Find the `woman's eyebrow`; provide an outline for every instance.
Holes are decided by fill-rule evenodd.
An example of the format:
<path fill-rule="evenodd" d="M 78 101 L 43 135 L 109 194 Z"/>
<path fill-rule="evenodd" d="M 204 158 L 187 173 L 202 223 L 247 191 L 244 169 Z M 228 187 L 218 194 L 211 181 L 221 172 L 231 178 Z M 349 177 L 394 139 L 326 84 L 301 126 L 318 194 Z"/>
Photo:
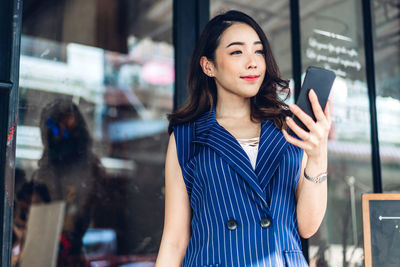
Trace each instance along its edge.
<path fill-rule="evenodd" d="M 234 45 L 243 45 L 246 43 L 242 42 L 233 42 L 229 44 L 225 47 L 227 48 Z M 256 41 L 253 43 L 254 45 L 261 44 L 263 43 L 260 41 Z"/>

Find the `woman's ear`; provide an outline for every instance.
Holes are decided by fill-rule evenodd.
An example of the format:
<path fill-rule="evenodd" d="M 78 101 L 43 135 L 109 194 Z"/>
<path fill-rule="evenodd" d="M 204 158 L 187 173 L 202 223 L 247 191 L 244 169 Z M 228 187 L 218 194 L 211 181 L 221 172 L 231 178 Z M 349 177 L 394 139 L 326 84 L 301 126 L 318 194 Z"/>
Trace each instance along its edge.
<path fill-rule="evenodd" d="M 214 67 L 213 63 L 204 56 L 202 56 L 200 60 L 200 64 L 202 68 L 204 73 L 208 76 L 210 77 L 214 77 Z"/>

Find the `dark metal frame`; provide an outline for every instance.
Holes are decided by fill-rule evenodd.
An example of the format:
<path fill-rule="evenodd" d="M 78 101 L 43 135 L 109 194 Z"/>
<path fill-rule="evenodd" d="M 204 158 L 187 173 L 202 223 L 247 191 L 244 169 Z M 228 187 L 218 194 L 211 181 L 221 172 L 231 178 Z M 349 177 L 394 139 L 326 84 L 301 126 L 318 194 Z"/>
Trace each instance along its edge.
<path fill-rule="evenodd" d="M 19 70 L 21 24 L 22 8 L 22 0 L 3 0 L 0 4 L 0 38 L 2 41 L 0 44 L 0 143 L 0 225 L 1 223 L 0 234 L 2 248 L 0 256 L 0 265 L 6 267 L 11 265 L 13 208 L 14 196 L 14 173 L 15 151 L 15 139 L 18 104 L 18 92 Z"/>
<path fill-rule="evenodd" d="M 374 193 L 382 193 L 382 186 L 381 167 L 379 147 L 378 128 L 377 116 L 376 103 L 375 68 L 374 63 L 373 30 L 372 25 L 373 22 L 371 12 L 372 6 L 370 0 L 362 0 L 362 4 L 363 24 L 364 36 L 365 58 L 366 74 L 368 93 L 370 114 L 370 125 L 371 146 L 372 160 L 373 182 L 373 187 Z"/>
<path fill-rule="evenodd" d="M 175 53 L 175 78 L 174 105 L 174 111 L 186 101 L 187 95 L 187 78 L 190 58 L 201 31 L 209 19 L 209 1 L 201 0 L 174 0 L 173 11 L 173 33 Z"/>
<path fill-rule="evenodd" d="M 290 0 L 290 11 L 291 37 L 292 59 L 292 72 L 294 83 L 294 96 L 295 102 L 299 95 L 301 87 L 301 75 L 302 71 L 301 50 L 301 42 L 300 21 L 299 0 Z"/>
<path fill-rule="evenodd" d="M 292 72 L 294 83 L 294 99 L 296 102 L 300 92 L 301 86 L 302 60 L 301 62 L 301 38 L 300 23 L 300 19 L 299 0 L 290 0 L 290 15 L 291 37 L 292 59 Z M 309 262 L 309 244 L 307 239 L 301 238 L 302 249 L 304 257 L 306 258 L 307 262 Z"/>

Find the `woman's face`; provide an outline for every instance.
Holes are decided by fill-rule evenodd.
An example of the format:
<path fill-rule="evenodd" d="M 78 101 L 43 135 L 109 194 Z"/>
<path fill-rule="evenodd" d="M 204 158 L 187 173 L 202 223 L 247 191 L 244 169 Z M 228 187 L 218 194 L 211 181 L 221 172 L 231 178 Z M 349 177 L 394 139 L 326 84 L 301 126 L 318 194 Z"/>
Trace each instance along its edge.
<path fill-rule="evenodd" d="M 245 23 L 235 23 L 225 30 L 221 37 L 219 45 L 216 50 L 215 64 L 211 63 L 212 73 L 216 83 L 218 91 L 223 90 L 227 93 L 237 95 L 244 98 L 252 97 L 256 95 L 263 81 L 266 70 L 266 66 L 262 44 L 258 35 L 254 29 Z"/>

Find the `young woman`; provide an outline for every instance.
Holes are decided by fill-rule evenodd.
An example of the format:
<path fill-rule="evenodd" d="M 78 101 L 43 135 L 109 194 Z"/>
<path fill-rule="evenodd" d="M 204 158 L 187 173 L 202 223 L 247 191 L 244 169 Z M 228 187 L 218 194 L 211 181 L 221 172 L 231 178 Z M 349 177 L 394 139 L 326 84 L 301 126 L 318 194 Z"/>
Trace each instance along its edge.
<path fill-rule="evenodd" d="M 300 236 L 307 239 L 316 232 L 324 216 L 327 199 L 327 184 L 325 180 L 327 168 L 327 140 L 330 124 L 329 110 L 323 112 L 313 91 L 308 95 L 318 122 L 315 122 L 296 105 L 287 106 L 278 96 L 277 90 L 288 90 L 288 82 L 282 79 L 265 35 L 259 26 L 252 18 L 238 11 L 230 11 L 215 17 L 206 25 L 192 57 L 189 75 L 189 85 L 190 95 L 188 103 L 170 116 L 169 130 L 171 134 L 167 152 L 165 182 L 166 193 L 164 230 L 157 260 L 156 267 L 188 266 L 192 267 L 271 266 L 308 266 L 301 252 Z M 311 131 L 305 132 L 289 117 L 293 112 Z M 292 137 L 285 131 L 289 126 L 299 138 Z"/>

